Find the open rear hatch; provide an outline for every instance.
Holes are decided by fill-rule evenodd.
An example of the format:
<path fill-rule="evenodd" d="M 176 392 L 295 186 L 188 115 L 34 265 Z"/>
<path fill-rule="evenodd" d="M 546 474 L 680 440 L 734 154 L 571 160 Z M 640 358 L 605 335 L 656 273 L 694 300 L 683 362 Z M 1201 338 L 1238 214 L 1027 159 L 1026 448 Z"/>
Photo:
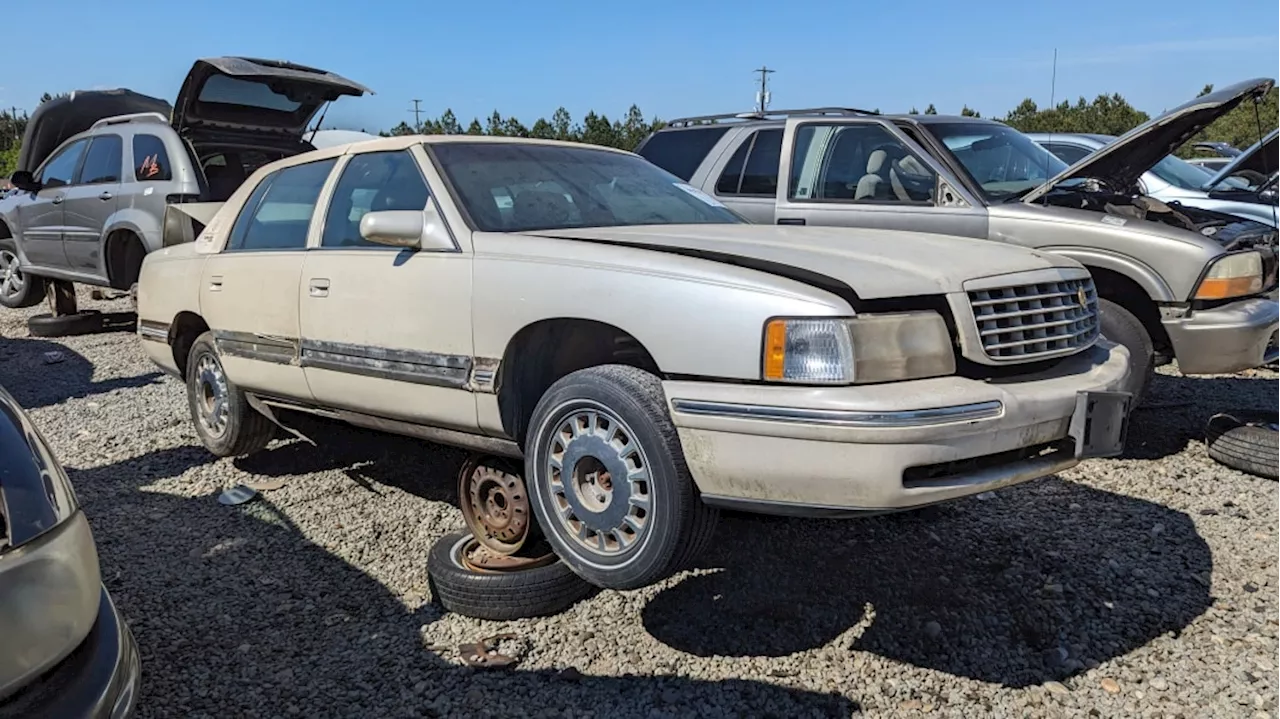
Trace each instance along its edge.
<path fill-rule="evenodd" d="M 323 106 L 344 96 L 360 96 L 374 93 L 366 87 L 328 71 L 283 61 L 238 57 L 218 57 L 197 60 L 184 81 L 174 106 L 172 124 L 177 131 L 193 143 L 227 141 L 249 137 L 275 146 L 302 143 L 304 132 Z"/>
<path fill-rule="evenodd" d="M 1196 134 L 1249 98 L 1263 95 L 1271 90 L 1275 83 L 1272 79 L 1260 78 L 1237 83 L 1196 98 L 1137 127 L 1073 164 L 1040 186 L 1023 196 L 1022 200 L 1027 203 L 1035 203 L 1061 183 L 1073 179 L 1091 179 L 1103 181 L 1114 191 L 1121 192 L 1136 186 L 1139 178 L 1166 156 L 1175 151 Z"/>

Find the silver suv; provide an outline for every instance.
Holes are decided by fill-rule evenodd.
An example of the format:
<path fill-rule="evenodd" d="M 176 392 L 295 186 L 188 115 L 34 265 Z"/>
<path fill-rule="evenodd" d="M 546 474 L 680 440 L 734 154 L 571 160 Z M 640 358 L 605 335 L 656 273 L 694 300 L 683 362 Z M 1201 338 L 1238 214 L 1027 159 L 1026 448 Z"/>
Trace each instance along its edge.
<path fill-rule="evenodd" d="M 1274 86 L 1272 80 L 1251 80 L 1205 95 L 1150 121 L 1070 167 L 1012 127 L 985 119 L 931 115 L 881 115 L 854 109 L 832 108 L 687 118 L 651 135 L 636 152 L 754 222 L 771 224 L 844 226 L 965 236 L 1050 251 L 1075 259 L 1089 269 L 1097 285 L 1103 335 L 1128 347 L 1134 366 L 1127 389 L 1140 399 L 1155 365 L 1175 359 L 1185 374 L 1231 373 L 1276 360 L 1276 228 L 1265 224 L 1199 208 L 1171 206 L 1141 194 L 1139 177 L 1213 119 Z"/>
<path fill-rule="evenodd" d="M 198 59 L 183 84 L 171 113 L 151 111 L 102 117 L 105 108 L 127 106 L 92 93 L 80 93 L 42 105 L 33 116 L 24 143 L 36 149 L 11 179 L 20 192 L 0 201 L 0 287 L 0 305 L 11 307 L 31 306 L 43 300 L 45 280 L 59 280 L 128 290 L 136 283 L 144 254 L 161 248 L 166 209 L 170 203 L 226 200 L 255 169 L 269 162 L 313 149 L 306 136 L 308 125 L 326 104 L 344 96 L 363 96 L 367 88 L 326 71 L 285 62 L 233 57 Z"/>

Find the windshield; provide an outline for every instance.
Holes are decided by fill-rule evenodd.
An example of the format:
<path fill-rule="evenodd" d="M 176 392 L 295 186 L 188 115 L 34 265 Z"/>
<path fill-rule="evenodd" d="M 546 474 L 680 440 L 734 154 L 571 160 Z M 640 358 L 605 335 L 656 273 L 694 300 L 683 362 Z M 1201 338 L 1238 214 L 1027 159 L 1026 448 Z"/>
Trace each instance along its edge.
<path fill-rule="evenodd" d="M 997 201 L 1025 194 L 1067 168 L 1061 160 L 1023 134 L 1009 127 L 997 124 L 956 122 L 952 123 L 929 123 L 922 126 L 949 149 L 988 200 Z"/>
<path fill-rule="evenodd" d="M 478 231 L 513 232 L 589 227 L 684 224 L 741 224 L 745 221 L 722 204 L 641 158 L 602 149 L 505 142 L 445 142 L 429 146 Z"/>

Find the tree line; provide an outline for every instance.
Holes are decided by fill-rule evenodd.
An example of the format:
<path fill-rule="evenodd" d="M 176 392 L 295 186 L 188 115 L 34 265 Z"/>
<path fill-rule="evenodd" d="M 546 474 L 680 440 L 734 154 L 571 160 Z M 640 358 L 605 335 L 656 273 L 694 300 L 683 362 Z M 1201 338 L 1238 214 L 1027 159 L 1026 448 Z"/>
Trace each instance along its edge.
<path fill-rule="evenodd" d="M 459 134 L 524 137 L 570 141 L 634 150 L 649 134 L 665 126 L 667 122 L 655 117 L 647 118 L 637 105 L 632 105 L 622 117 L 611 120 L 606 114 L 590 111 L 578 122 L 561 106 L 549 118 L 541 117 L 528 126 L 513 116 L 504 117 L 496 110 L 484 120 L 475 117 L 464 127 L 452 109 L 415 127 L 405 122 L 378 134 L 385 136 L 416 134 Z M 1064 132 L 1120 135 L 1151 118 L 1149 114 L 1135 108 L 1119 94 L 1100 94 L 1090 102 L 1081 96 L 1075 101 L 1064 100 L 1052 107 L 1040 108 L 1032 98 L 1025 99 L 1004 115 L 991 117 L 1024 132 Z M 1273 89 L 1255 109 L 1254 103 L 1246 101 L 1216 121 L 1179 149 L 1178 154 L 1185 157 L 1196 154 L 1192 144 L 1199 141 L 1224 141 L 1242 149 L 1254 144 L 1259 136 L 1259 123 L 1263 134 L 1275 129 L 1280 118 L 1277 89 Z M 16 168 L 19 146 L 29 117 L 24 111 L 0 108 L 0 178 L 7 178 Z M 983 117 L 979 111 L 964 105 L 958 112 L 960 116 Z M 922 114 L 940 114 L 935 105 L 929 104 Z M 1206 85 L 1198 95 L 1202 96 L 1212 91 L 1213 85 Z M 40 100 L 44 102 L 56 97 L 47 93 Z M 917 108 L 911 107 L 908 113 L 918 114 Z"/>

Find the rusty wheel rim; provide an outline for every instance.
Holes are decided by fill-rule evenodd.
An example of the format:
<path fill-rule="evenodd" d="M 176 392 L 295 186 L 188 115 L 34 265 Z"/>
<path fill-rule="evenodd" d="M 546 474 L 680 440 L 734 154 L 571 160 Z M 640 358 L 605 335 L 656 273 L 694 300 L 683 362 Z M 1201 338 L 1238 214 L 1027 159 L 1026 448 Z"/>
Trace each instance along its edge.
<path fill-rule="evenodd" d="M 484 546 L 474 536 L 466 539 L 459 543 L 456 548 L 457 555 L 456 559 L 459 565 L 473 572 L 491 574 L 498 574 L 532 569 L 552 565 L 557 559 L 556 555 L 549 551 L 538 556 L 529 557 L 500 554 Z"/>
<path fill-rule="evenodd" d="M 532 524 L 531 508 L 523 479 L 518 473 L 509 471 L 493 460 L 480 458 L 468 461 L 461 470 L 459 481 L 459 503 L 466 523 L 479 545 L 499 555 L 511 555 L 518 551 L 529 537 Z"/>

